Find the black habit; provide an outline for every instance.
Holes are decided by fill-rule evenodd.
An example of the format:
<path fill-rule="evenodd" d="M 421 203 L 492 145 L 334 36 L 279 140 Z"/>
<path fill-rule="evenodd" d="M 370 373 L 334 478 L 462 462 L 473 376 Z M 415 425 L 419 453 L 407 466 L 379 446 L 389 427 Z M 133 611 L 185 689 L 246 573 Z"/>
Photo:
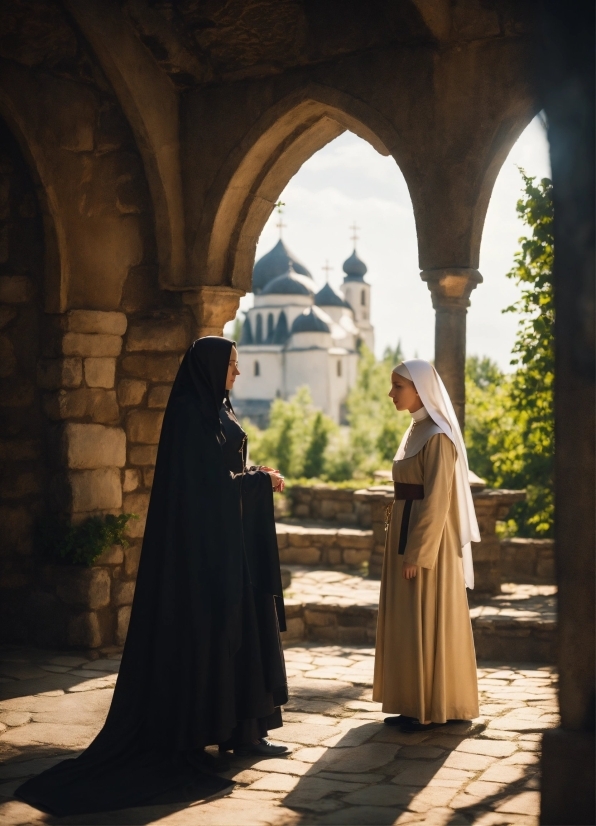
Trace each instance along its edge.
<path fill-rule="evenodd" d="M 103 729 L 80 757 L 65 761 L 20 785 L 15 796 L 42 810 L 64 816 L 156 803 L 195 801 L 224 791 L 233 784 L 206 768 L 203 748 L 210 744 L 233 745 L 251 741 L 282 725 L 280 706 L 287 702 L 287 685 L 279 632 L 285 628 L 270 476 L 257 468 L 246 468 L 246 437 L 235 417 L 224 386 L 233 342 L 211 335 L 194 342 L 183 359 L 171 393 L 162 428 L 129 628 L 112 703 Z"/>

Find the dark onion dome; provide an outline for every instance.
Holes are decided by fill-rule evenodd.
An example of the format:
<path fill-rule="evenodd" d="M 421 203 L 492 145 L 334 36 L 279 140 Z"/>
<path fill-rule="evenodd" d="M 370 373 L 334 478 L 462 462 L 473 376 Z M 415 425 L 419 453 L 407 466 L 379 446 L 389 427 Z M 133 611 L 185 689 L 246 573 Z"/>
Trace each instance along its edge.
<path fill-rule="evenodd" d="M 307 332 L 313 332 L 330 333 L 330 328 L 326 320 L 327 316 L 318 307 L 313 306 L 297 316 L 293 323 L 291 330 L 292 334 Z"/>
<path fill-rule="evenodd" d="M 285 344 L 289 337 L 289 332 L 287 318 L 283 309 L 279 316 L 275 331 L 273 338 L 273 344 Z"/>
<path fill-rule="evenodd" d="M 346 274 L 345 280 L 362 280 L 367 271 L 367 266 L 358 257 L 355 248 L 352 254 L 343 264 L 343 269 Z"/>
<path fill-rule="evenodd" d="M 293 256 L 287 249 L 281 238 L 276 245 L 256 262 L 253 269 L 253 292 L 257 294 L 263 291 L 270 282 L 279 276 L 287 272 L 291 265 L 298 274 L 311 277 L 311 274 L 306 267 Z"/>
<path fill-rule="evenodd" d="M 322 307 L 344 307 L 349 308 L 350 306 L 346 300 L 327 283 L 315 296 L 315 305 Z"/>
<path fill-rule="evenodd" d="M 309 277 L 295 272 L 294 268 L 290 264 L 290 267 L 284 274 L 279 276 L 268 283 L 261 293 L 263 295 L 297 295 L 314 296 L 315 290 L 315 286 L 313 280 Z"/>
<path fill-rule="evenodd" d="M 248 317 L 246 317 L 243 323 L 242 328 L 241 337 L 239 342 L 239 346 L 246 345 L 253 345 L 253 338 L 251 325 L 250 321 Z"/>

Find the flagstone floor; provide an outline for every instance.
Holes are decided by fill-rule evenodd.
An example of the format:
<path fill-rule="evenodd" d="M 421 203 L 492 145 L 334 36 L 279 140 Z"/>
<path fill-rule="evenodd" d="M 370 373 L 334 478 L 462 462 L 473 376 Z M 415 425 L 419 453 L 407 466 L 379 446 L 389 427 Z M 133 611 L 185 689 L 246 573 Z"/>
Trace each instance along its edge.
<path fill-rule="evenodd" d="M 234 758 L 229 776 L 237 782 L 230 795 L 210 802 L 181 807 L 151 806 L 91 816 L 59 819 L 43 814 L 12 798 L 13 791 L 24 779 L 83 749 L 100 729 L 110 702 L 119 661 L 117 650 L 106 650 L 95 660 L 69 653 L 1 647 L 0 651 L 0 825 L 11 824 L 191 824 L 195 826 L 266 826 L 321 824 L 403 824 L 503 826 L 533 826 L 539 822 L 539 754 L 542 731 L 558 724 L 554 668 L 532 664 L 482 663 L 478 671 L 482 700 L 481 717 L 470 724 L 454 723 L 428 733 L 404 734 L 384 726 L 379 706 L 371 701 L 373 649 L 300 643 L 285 650 L 292 699 L 284 710 L 284 728 L 271 732 L 271 740 L 291 744 L 291 757 L 266 760 Z"/>

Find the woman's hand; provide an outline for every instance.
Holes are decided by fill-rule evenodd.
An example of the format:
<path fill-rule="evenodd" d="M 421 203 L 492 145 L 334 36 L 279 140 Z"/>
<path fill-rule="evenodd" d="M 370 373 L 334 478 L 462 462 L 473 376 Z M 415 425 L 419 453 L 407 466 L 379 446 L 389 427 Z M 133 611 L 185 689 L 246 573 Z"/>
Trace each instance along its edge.
<path fill-rule="evenodd" d="M 417 567 L 419 566 L 413 565 L 403 565 L 402 572 L 404 579 L 412 579 L 416 577 L 417 573 Z"/>
<path fill-rule="evenodd" d="M 272 486 L 274 491 L 279 492 L 283 492 L 285 486 L 285 482 L 284 478 L 279 471 L 271 468 L 265 467 L 260 468 L 269 474 L 271 480 Z"/>

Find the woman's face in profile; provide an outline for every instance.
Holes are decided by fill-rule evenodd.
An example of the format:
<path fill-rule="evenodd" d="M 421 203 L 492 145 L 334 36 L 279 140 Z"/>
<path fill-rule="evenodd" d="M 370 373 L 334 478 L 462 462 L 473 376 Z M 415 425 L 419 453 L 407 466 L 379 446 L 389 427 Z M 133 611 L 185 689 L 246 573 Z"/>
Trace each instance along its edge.
<path fill-rule="evenodd" d="M 392 400 L 397 410 L 400 411 L 408 410 L 411 412 L 420 408 L 422 404 L 413 382 L 403 377 L 397 373 L 392 372 L 391 377 L 391 389 L 388 395 Z"/>
<path fill-rule="evenodd" d="M 240 373 L 238 366 L 238 353 L 237 349 L 234 345 L 231 351 L 226 380 L 225 389 L 230 390 L 232 389 L 236 378 Z"/>

